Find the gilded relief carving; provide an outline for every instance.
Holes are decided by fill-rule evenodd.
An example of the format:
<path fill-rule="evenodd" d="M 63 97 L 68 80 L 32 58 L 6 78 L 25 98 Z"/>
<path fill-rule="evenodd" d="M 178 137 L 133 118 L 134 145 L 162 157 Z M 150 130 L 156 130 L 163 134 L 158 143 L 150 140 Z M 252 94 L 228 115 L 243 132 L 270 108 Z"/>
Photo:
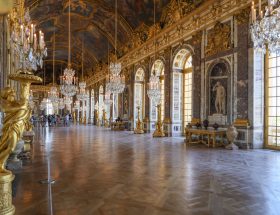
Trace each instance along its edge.
<path fill-rule="evenodd" d="M 243 9 L 241 12 L 236 15 L 236 19 L 238 24 L 244 24 L 249 22 L 250 10 L 251 9 L 246 8 L 248 9 Z"/>
<path fill-rule="evenodd" d="M 218 22 L 217 22 L 213 29 L 208 31 L 207 40 L 207 45 L 205 50 L 205 54 L 207 58 L 208 57 L 218 53 L 219 52 L 229 50 L 231 47 L 231 30 L 229 25 Z"/>

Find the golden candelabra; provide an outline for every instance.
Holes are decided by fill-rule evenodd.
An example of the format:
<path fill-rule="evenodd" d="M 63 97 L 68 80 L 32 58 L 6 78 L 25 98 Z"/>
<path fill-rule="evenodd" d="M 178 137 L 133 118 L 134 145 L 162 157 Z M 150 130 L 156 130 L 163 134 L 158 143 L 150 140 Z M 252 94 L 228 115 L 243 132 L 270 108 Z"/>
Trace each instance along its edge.
<path fill-rule="evenodd" d="M 99 111 L 97 109 L 95 113 L 96 115 L 96 126 L 100 126 L 99 113 Z"/>
<path fill-rule="evenodd" d="M 73 123 L 76 124 L 77 124 L 76 113 L 75 109 L 73 112 Z"/>
<path fill-rule="evenodd" d="M 111 127 L 109 125 L 108 119 L 107 121 L 106 112 L 104 108 L 103 110 L 103 117 L 102 118 L 104 127 L 107 128 Z"/>
<path fill-rule="evenodd" d="M 144 132 L 144 130 L 142 128 L 142 123 L 140 119 L 140 106 L 137 106 L 138 114 L 138 118 L 136 124 L 136 128 L 134 129 L 134 133 L 137 134 L 143 134 Z"/>
<path fill-rule="evenodd" d="M 27 71 L 18 70 L 18 72 L 13 74 L 9 75 L 9 79 L 20 82 L 20 99 L 16 101 L 16 94 L 13 88 L 9 87 L 4 88 L 1 92 L 1 109 L 5 114 L 3 126 L 3 134 L 0 141 L 0 205 L 0 214 L 7 215 L 11 215 L 15 213 L 15 208 L 12 204 L 12 186 L 11 184 L 14 178 L 12 172 L 6 169 L 6 162 L 11 153 L 14 151 L 16 146 L 18 142 L 22 137 L 24 131 L 27 127 L 30 115 L 29 100 L 30 87 L 31 83 L 38 83 L 43 82 L 41 78 Z"/>
<path fill-rule="evenodd" d="M 158 118 L 156 124 L 156 129 L 153 134 L 153 137 L 165 137 L 165 133 L 163 131 L 163 125 L 161 119 L 161 106 L 159 103 L 157 106 L 158 114 Z"/>

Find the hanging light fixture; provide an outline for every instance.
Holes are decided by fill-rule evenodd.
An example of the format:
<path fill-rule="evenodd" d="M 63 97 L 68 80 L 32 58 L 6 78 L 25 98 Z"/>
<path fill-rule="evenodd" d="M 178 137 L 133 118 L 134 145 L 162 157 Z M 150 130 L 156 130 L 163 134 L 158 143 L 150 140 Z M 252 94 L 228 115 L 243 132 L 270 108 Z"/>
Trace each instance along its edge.
<path fill-rule="evenodd" d="M 44 36 L 44 32 L 40 31 L 36 33 L 36 27 L 31 21 L 29 10 L 24 8 L 24 1 L 20 1 L 19 10 L 14 10 L 9 14 L 8 19 L 10 23 L 11 27 L 11 48 L 15 55 L 19 56 L 20 68 L 24 71 L 32 72 L 32 70 L 37 71 L 38 67 L 43 68 L 43 58 L 47 56 L 47 49 L 45 43 Z"/>
<path fill-rule="evenodd" d="M 151 74 L 151 75 L 149 80 L 147 93 L 149 98 L 152 102 L 152 104 L 156 106 L 157 108 L 157 114 L 158 118 L 156 124 L 156 129 L 153 134 L 153 137 L 164 137 L 165 135 L 163 131 L 163 125 L 161 121 L 161 104 L 160 106 L 161 96 L 160 83 L 159 76 L 156 74 L 155 63 L 152 69 Z M 156 60 L 156 42 L 155 38 L 156 30 L 155 15 L 156 11 L 155 0 L 154 1 L 154 27 L 153 31 L 154 35 L 154 60 Z"/>
<path fill-rule="evenodd" d="M 58 108 L 61 110 L 65 108 L 64 98 L 63 100 L 63 98 L 59 98 L 58 104 Z"/>
<path fill-rule="evenodd" d="M 86 82 L 84 80 L 84 63 L 83 65 L 84 61 L 84 40 L 83 38 L 82 51 L 82 80 L 83 81 L 79 82 L 79 93 L 77 95 L 77 99 L 81 101 L 85 101 L 89 99 L 89 95 L 90 94 L 86 93 Z"/>
<path fill-rule="evenodd" d="M 263 1 L 259 0 L 258 14 L 257 16 L 257 11 L 255 7 L 254 1 L 252 1 L 251 16 L 252 23 L 251 24 L 251 36 L 254 43 L 254 48 L 258 51 L 265 53 L 267 51 L 271 52 L 271 53 L 275 52 L 280 49 L 280 0 L 268 0 L 268 5 L 265 10 L 264 14 L 261 7 Z"/>
<path fill-rule="evenodd" d="M 122 67 L 120 62 L 117 62 L 117 15 L 117 0 L 115 0 L 115 59 L 112 59 L 116 62 L 110 62 L 109 69 L 109 75 L 107 75 L 106 80 L 107 78 L 108 87 L 109 91 L 114 94 L 118 94 L 123 92 L 125 87 L 125 77 L 122 75 L 120 75 Z"/>
<path fill-rule="evenodd" d="M 75 95 L 77 91 L 78 78 L 75 77 L 75 72 L 71 67 L 71 26 L 70 28 L 71 20 L 71 5 L 70 0 L 69 1 L 69 14 L 68 23 L 69 27 L 68 32 L 68 65 L 64 72 L 63 76 L 60 77 L 60 88 L 61 92 L 64 96 L 71 97 Z"/>
<path fill-rule="evenodd" d="M 55 70 L 55 44 L 56 40 L 55 35 L 56 37 L 55 31 L 55 27 L 54 29 L 54 33 L 53 50 L 53 81 L 52 86 L 50 90 L 50 92 L 48 92 L 48 97 L 51 102 L 56 106 L 57 102 L 58 104 L 59 93 L 57 89 L 57 88 L 54 83 L 55 75 L 54 76 Z"/>

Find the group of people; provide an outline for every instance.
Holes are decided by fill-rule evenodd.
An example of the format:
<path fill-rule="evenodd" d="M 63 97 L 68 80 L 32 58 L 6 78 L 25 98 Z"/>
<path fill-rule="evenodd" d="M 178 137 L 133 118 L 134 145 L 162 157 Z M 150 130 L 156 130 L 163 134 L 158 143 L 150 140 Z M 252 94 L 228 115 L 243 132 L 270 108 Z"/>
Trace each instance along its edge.
<path fill-rule="evenodd" d="M 70 122 L 72 121 L 72 116 L 71 114 L 67 114 L 63 116 L 54 114 L 49 114 L 51 115 L 41 115 L 37 121 L 43 127 L 47 127 L 64 126 L 70 126 Z M 32 116 L 31 121 L 34 126 L 35 126 L 36 117 Z"/>

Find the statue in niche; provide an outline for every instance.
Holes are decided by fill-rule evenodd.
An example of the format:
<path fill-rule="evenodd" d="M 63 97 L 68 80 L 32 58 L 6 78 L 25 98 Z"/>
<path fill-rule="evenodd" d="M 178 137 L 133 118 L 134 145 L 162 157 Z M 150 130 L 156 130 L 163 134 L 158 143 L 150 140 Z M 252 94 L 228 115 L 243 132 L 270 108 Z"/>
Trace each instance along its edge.
<path fill-rule="evenodd" d="M 225 89 L 220 82 L 221 81 L 217 81 L 213 88 L 213 91 L 216 92 L 215 105 L 216 110 L 217 114 L 225 114 L 225 101 L 226 93 Z"/>

